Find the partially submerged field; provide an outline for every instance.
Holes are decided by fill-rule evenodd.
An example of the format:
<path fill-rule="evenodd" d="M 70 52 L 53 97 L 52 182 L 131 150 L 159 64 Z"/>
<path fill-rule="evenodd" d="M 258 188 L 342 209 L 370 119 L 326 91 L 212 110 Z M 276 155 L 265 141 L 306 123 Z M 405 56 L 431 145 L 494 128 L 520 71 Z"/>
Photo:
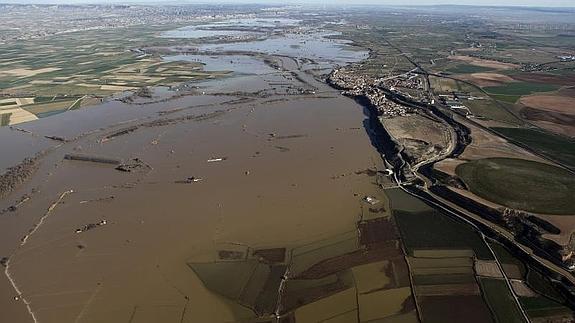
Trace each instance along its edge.
<path fill-rule="evenodd" d="M 10 98 L 0 100 L 0 109 L 11 107 L 19 108 L 33 116 L 42 117 L 99 103 L 94 97 L 103 98 L 119 92 L 138 89 L 149 86 L 170 86 L 193 80 L 202 80 L 222 73 L 204 72 L 200 63 L 181 61 L 164 61 L 158 54 L 148 55 L 138 48 L 152 44 L 168 46 L 173 44 L 173 40 L 159 37 L 162 31 L 171 29 L 177 26 L 168 24 L 163 26 L 137 26 L 108 30 L 80 31 L 38 39 L 29 40 L 14 44 L 0 44 L 0 94 Z M 3 123 L 18 123 L 13 112 L 12 120 Z M 0 110 L 2 114 L 9 114 Z"/>
<path fill-rule="evenodd" d="M 569 172 L 557 167 L 537 162 L 518 159 L 496 158 L 489 158 L 472 161 L 458 166 L 456 172 L 469 187 L 472 192 L 486 199 L 507 207 L 532 212 L 544 214 L 558 214 L 571 215 L 575 214 L 575 178 Z"/>

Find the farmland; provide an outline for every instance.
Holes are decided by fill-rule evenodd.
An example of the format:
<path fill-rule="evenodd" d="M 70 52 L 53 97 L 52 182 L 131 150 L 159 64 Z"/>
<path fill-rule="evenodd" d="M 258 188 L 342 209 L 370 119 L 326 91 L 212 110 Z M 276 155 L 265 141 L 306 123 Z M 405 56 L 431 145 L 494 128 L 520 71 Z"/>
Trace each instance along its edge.
<path fill-rule="evenodd" d="M 454 66 L 447 69 L 446 70 L 451 73 L 460 74 L 467 74 L 485 72 L 493 70 L 491 68 L 473 65 L 467 64 L 460 64 Z"/>
<path fill-rule="evenodd" d="M 569 317 L 571 314 L 570 310 L 564 305 L 565 299 L 557 290 L 550 281 L 534 269 L 527 266 L 521 261 L 513 256 L 511 253 L 498 243 L 492 243 L 491 245 L 508 276 L 525 284 L 527 293 L 523 294 L 516 290 L 522 307 L 525 311 L 530 319 L 535 319 L 547 317 Z M 504 291 L 500 283 L 492 282 L 488 282 L 491 286 L 488 287 L 483 280 L 485 287 L 490 288 L 494 291 L 501 288 L 499 297 L 509 297 L 508 293 Z M 503 307 L 500 309 L 502 315 L 516 311 L 508 304 L 507 308 Z"/>
<path fill-rule="evenodd" d="M 436 211 L 432 211 L 413 213 L 398 211 L 395 216 L 405 244 L 411 254 L 418 249 L 444 249 L 448 248 L 459 249 L 472 249 L 479 259 L 493 259 L 491 254 L 479 236 L 464 225 L 440 214 Z"/>
<path fill-rule="evenodd" d="M 496 127 L 494 130 L 513 140 L 530 147 L 533 149 L 550 158 L 564 164 L 568 167 L 575 168 L 575 142 L 563 136 L 552 134 L 536 129 L 514 128 L 506 128 Z"/>
<path fill-rule="evenodd" d="M 485 89 L 488 93 L 496 95 L 517 96 L 527 95 L 538 92 L 548 92 L 553 91 L 558 89 L 559 87 L 551 84 L 539 83 L 513 82 L 503 85 L 492 87 L 486 87 Z"/>
<path fill-rule="evenodd" d="M 481 286 L 486 296 L 487 302 L 495 315 L 495 322 L 505 323 L 509 322 L 516 323 L 526 322 L 523 318 L 506 284 L 503 280 L 487 278 L 481 278 L 480 281 Z"/>
<path fill-rule="evenodd" d="M 508 207 L 533 212 L 547 214 L 563 214 L 568 215 L 575 214 L 575 194 L 575 182 L 568 172 L 560 168 L 540 163 L 516 159 L 491 158 L 478 160 L 458 166 L 456 170 L 458 174 L 470 188 L 472 192 L 489 200 Z M 529 187 L 529 190 L 524 190 L 523 187 Z"/>
<path fill-rule="evenodd" d="M 14 44 L 0 44 L 0 94 L 11 99 L 1 99 L 0 113 L 10 108 L 21 109 L 41 118 L 62 112 L 100 103 L 100 100 L 116 93 L 151 86 L 170 86 L 193 80 L 201 80 L 219 73 L 202 72 L 202 64 L 195 62 L 178 61 L 166 62 L 158 55 L 146 55 L 137 48 L 151 44 L 169 46 L 173 40 L 159 37 L 163 31 L 175 28 L 178 25 L 162 25 L 160 26 L 136 26 L 104 31 L 82 31 L 39 39 L 34 39 Z"/>

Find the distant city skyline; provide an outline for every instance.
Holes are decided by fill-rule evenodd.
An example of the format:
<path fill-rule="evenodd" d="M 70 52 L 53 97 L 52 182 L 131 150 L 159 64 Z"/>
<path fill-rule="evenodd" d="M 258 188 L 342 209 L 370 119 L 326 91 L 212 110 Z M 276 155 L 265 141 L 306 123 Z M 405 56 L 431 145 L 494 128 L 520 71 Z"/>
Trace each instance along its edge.
<path fill-rule="evenodd" d="M 575 1 L 571 0 L 548 0 L 544 2 L 537 0 L 411 0 L 404 2 L 399 2 L 395 0 L 305 0 L 225 0 L 219 1 L 197 0 L 186 0 L 182 1 L 168 0 L 0 0 L 0 3 L 39 4 L 76 4 L 95 3 L 136 4 L 140 3 L 151 4 L 189 4 L 232 3 L 236 4 L 241 3 L 276 4 L 306 4 L 329 5 L 403 5 L 401 6 L 410 5 L 465 5 L 488 6 L 526 6 L 549 7 L 575 7 Z"/>

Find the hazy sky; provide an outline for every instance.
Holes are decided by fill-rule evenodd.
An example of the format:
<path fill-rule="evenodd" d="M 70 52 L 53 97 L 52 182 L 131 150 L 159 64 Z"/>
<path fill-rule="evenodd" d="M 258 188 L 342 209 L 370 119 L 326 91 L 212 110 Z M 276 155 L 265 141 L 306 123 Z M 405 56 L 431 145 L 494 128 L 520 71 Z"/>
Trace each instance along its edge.
<path fill-rule="evenodd" d="M 548 0 L 544 1 L 538 0 L 405 0 L 401 1 L 395 0 L 220 0 L 216 1 L 202 0 L 186 0 L 182 1 L 168 0 L 0 0 L 0 3 L 169 3 L 173 4 L 182 3 L 219 3 L 223 2 L 230 3 L 267 3 L 274 4 L 296 3 L 319 4 L 371 4 L 394 5 L 423 5 L 446 4 L 473 5 L 503 5 L 526 6 L 551 6 L 556 7 L 560 6 L 567 7 L 575 7 L 575 0 Z"/>

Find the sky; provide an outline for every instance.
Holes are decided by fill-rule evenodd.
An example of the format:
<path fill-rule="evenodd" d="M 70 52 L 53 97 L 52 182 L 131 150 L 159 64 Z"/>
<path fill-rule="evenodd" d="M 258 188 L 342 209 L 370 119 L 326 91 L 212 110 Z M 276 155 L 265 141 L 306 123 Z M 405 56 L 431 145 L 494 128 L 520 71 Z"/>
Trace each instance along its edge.
<path fill-rule="evenodd" d="M 172 4 L 191 3 L 219 3 L 223 2 L 230 3 L 258 3 L 281 4 L 293 3 L 320 4 L 334 5 L 335 4 L 361 4 L 402 5 L 429 5 L 446 4 L 469 5 L 489 5 L 534 6 L 557 7 L 575 7 L 575 0 L 548 0 L 544 1 L 538 0 L 405 0 L 401 1 L 393 0 L 301 0 L 218 0 L 214 1 L 206 0 L 186 0 L 182 1 L 168 0 L 0 0 L 0 3 L 101 3 L 168 3 Z"/>

